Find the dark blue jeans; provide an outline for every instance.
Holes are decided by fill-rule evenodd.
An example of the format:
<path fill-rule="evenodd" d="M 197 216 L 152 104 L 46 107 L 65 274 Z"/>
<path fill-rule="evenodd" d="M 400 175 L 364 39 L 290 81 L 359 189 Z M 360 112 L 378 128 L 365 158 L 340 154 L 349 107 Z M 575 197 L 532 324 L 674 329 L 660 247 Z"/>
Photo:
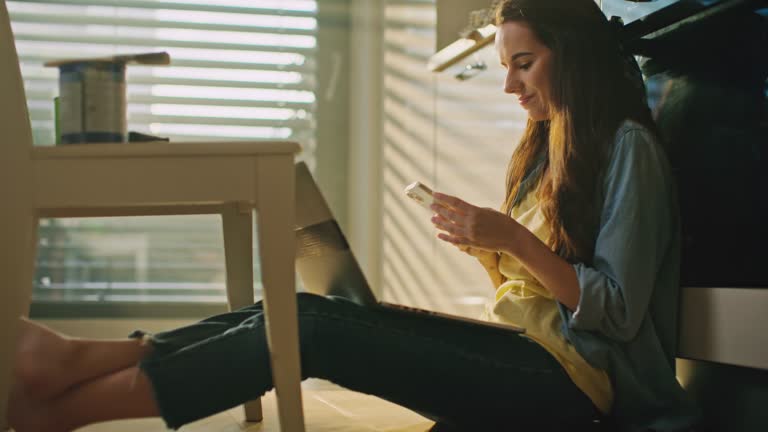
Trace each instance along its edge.
<path fill-rule="evenodd" d="M 363 307 L 343 299 L 300 293 L 298 299 L 302 378 L 312 377 L 326 379 L 349 389 L 377 396 L 418 412 L 449 428 L 475 430 L 538 430 L 590 424 L 599 414 L 589 398 L 575 386 L 559 363 L 538 344 L 509 331 L 411 312 L 375 307 Z M 209 318 L 192 325 L 152 336 L 154 351 L 140 365 L 152 383 L 160 413 L 170 428 L 175 428 L 259 397 L 272 388 L 271 370 L 264 326 L 263 306 L 260 302 L 243 309 Z"/>

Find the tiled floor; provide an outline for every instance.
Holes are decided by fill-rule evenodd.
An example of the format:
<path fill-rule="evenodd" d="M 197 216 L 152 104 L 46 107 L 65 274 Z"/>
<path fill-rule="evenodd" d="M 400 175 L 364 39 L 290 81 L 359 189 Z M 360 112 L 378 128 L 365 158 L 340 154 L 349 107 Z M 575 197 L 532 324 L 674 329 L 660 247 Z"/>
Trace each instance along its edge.
<path fill-rule="evenodd" d="M 424 432 L 429 430 L 433 423 L 419 415 L 399 406 L 375 397 L 345 390 L 332 384 L 317 380 L 310 380 L 304 382 L 303 389 L 304 412 L 307 432 Z M 179 432 L 234 432 L 238 431 L 259 432 L 279 432 L 274 392 L 269 392 L 262 400 L 264 419 L 263 423 L 251 424 L 244 423 L 244 415 L 241 407 L 236 408 L 199 421 L 181 428 Z M 163 432 L 167 430 L 160 419 L 121 421 L 93 425 L 79 430 L 78 432 Z"/>

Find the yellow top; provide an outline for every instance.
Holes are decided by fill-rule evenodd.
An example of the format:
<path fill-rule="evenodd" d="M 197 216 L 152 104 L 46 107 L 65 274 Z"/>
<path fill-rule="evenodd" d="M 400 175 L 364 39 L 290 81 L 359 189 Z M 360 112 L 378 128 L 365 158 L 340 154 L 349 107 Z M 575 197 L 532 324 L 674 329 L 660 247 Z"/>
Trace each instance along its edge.
<path fill-rule="evenodd" d="M 533 277 L 520 262 L 508 255 L 502 254 L 499 263 L 499 270 L 508 280 L 497 288 L 494 301 L 489 301 L 481 318 L 493 322 L 512 324 L 526 328 L 526 336 L 538 343 L 557 359 L 572 380 L 593 402 L 602 413 L 609 413 L 613 399 L 613 392 L 609 378 L 605 371 L 592 367 L 584 359 L 562 335 L 560 328 L 562 322 L 554 296 Z M 537 199 L 536 188 L 532 188 L 525 197 L 512 211 L 512 217 L 546 243 L 551 233 Z"/>

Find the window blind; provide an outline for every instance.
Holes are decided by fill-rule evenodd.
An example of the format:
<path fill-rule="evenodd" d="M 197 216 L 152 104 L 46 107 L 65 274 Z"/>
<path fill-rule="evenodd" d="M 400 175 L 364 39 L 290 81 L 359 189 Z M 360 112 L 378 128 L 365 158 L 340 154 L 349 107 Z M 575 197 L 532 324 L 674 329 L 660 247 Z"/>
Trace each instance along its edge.
<path fill-rule="evenodd" d="M 313 0 L 27 0 L 7 2 L 23 75 L 35 145 L 54 144 L 53 98 L 58 94 L 58 69 L 42 67 L 48 60 L 165 51 L 171 56 L 171 66 L 128 65 L 127 71 L 128 130 L 168 138 L 172 141 L 214 141 L 287 139 L 300 142 L 305 152 L 301 157 L 312 165 L 315 143 L 317 2 Z M 42 220 L 40 226 L 34 297 L 38 303 L 221 303 L 225 302 L 223 239 L 218 215 L 192 216 Z"/>

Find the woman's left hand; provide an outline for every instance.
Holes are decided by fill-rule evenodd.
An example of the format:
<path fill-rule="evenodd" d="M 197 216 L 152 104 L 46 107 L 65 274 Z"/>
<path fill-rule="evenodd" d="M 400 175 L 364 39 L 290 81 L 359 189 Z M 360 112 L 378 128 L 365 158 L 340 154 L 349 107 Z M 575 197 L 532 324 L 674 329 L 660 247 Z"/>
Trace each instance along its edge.
<path fill-rule="evenodd" d="M 458 246 L 467 246 L 492 252 L 502 252 L 511 253 L 519 232 L 523 227 L 510 216 L 490 208 L 481 208 L 468 203 L 456 197 L 440 193 L 433 192 L 434 204 L 430 207 L 435 213 L 431 220 L 436 227 L 444 232 L 438 234 L 438 238 Z"/>

